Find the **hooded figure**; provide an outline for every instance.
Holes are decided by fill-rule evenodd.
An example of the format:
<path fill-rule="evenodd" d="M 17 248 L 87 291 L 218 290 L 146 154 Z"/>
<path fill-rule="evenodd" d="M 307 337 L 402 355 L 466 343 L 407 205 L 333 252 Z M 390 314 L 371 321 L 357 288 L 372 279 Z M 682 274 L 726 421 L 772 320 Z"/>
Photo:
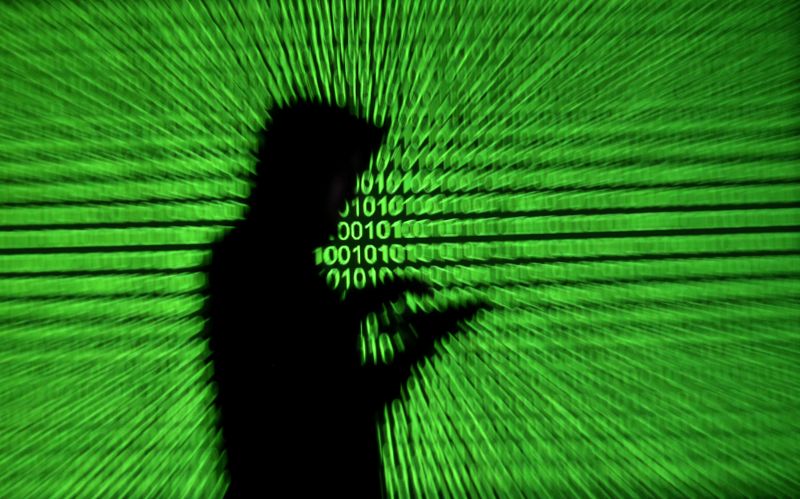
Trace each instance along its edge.
<path fill-rule="evenodd" d="M 475 305 L 410 318 L 403 349 L 389 365 L 363 365 L 358 345 L 359 326 L 367 313 L 409 292 L 431 292 L 425 284 L 397 279 L 378 287 L 349 293 L 346 300 L 328 288 L 314 259 L 313 249 L 325 244 L 335 234 L 339 210 L 353 193 L 357 176 L 367 169 L 370 157 L 381 145 L 387 131 L 353 115 L 348 109 L 315 102 L 298 102 L 272 110 L 271 119 L 259 141 L 257 166 L 245 218 L 212 246 L 206 316 L 225 456 L 230 482 L 227 497 L 381 497 L 384 491 L 376 422 L 385 405 L 398 396 L 415 363 L 432 354 L 434 342 L 476 311 Z"/>

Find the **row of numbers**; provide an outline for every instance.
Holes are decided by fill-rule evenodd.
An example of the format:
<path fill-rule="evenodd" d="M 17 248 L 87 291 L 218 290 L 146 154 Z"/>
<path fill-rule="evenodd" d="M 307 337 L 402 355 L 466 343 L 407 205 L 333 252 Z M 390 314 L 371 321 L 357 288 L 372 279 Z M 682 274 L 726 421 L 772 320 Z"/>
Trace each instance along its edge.
<path fill-rule="evenodd" d="M 373 245 L 355 246 L 328 246 L 323 249 L 318 257 L 324 265 L 330 266 L 337 265 L 345 266 L 349 264 L 361 265 L 363 264 L 372 265 L 380 262 L 386 264 L 390 263 L 401 264 L 406 261 L 406 251 L 403 245 L 395 244 L 390 245 L 381 245 L 377 246 Z"/>
<path fill-rule="evenodd" d="M 357 289 L 363 289 L 369 283 L 373 286 L 377 286 L 379 282 L 381 283 L 389 281 L 394 278 L 394 274 L 388 267 L 380 267 L 379 269 L 373 268 L 366 269 L 362 268 L 358 268 L 352 269 L 348 268 L 342 269 L 333 268 L 328 270 L 326 274 L 326 283 L 332 289 L 347 289 L 354 287 Z"/>
<path fill-rule="evenodd" d="M 368 170 L 356 181 L 356 192 L 360 194 L 369 195 L 374 191 L 378 194 L 384 193 L 393 194 L 402 188 L 404 182 L 407 182 L 408 172 L 404 172 L 397 170 L 392 170 L 387 174 L 384 170 L 377 171 Z"/>
<path fill-rule="evenodd" d="M 402 237 L 402 229 L 403 225 L 399 220 L 392 223 L 385 221 L 371 221 L 364 223 L 357 221 L 348 222 L 344 221 L 338 223 L 337 228 L 337 237 L 340 241 L 355 240 L 359 240 L 365 238 L 369 240 L 380 239 L 388 239 L 391 237 L 398 239 Z"/>
<path fill-rule="evenodd" d="M 375 215 L 384 216 L 396 216 L 402 213 L 404 206 L 404 197 L 396 195 L 389 198 L 384 196 L 376 198 L 372 196 L 368 196 L 361 198 L 357 197 L 347 202 L 344 208 L 339 211 L 339 216 L 345 218 L 351 216 L 356 217 L 371 217 Z"/>

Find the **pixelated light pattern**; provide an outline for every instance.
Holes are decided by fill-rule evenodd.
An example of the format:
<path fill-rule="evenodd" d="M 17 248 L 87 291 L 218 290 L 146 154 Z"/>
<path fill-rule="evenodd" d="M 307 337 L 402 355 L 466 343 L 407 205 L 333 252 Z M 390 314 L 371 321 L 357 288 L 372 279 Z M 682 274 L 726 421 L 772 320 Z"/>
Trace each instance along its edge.
<path fill-rule="evenodd" d="M 434 299 L 408 298 L 407 306 L 424 308 L 475 297 L 491 303 L 457 335 L 440 344 L 436 357 L 419 365 L 402 398 L 388 407 L 379 428 L 389 496 L 560 496 L 791 495 L 800 491 L 800 187 L 798 9 L 791 1 L 390 1 L 14 3 L 0 9 L 0 496 L 9 497 L 215 497 L 225 492 L 204 343 L 198 338 L 208 243 L 243 215 L 255 139 L 271 105 L 302 97 L 342 103 L 352 99 L 359 113 L 378 123 L 391 120 L 389 136 L 343 213 L 336 237 L 317 252 L 321 271 L 333 288 L 369 286 L 386 275 L 417 275 L 438 286 Z M 372 318 L 363 330 L 366 358 L 381 362 L 395 346 L 392 334 Z"/>

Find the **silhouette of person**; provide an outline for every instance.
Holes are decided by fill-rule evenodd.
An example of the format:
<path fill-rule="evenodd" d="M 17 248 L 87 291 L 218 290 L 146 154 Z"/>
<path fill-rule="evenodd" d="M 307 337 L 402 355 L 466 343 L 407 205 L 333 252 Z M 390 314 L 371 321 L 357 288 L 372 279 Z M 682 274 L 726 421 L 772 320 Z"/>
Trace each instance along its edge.
<path fill-rule="evenodd" d="M 408 293 L 428 293 L 432 290 L 421 282 L 397 279 L 367 290 L 352 290 L 344 300 L 327 286 L 314 259 L 313 250 L 326 243 L 334 233 L 342 204 L 353 192 L 357 176 L 367 168 L 370 156 L 379 148 L 387 132 L 343 108 L 317 102 L 301 101 L 271 110 L 271 120 L 260 139 L 256 172 L 245 218 L 213 244 L 208 272 L 207 327 L 229 482 L 227 497 L 381 497 L 384 493 L 376 421 L 385 404 L 397 398 L 415 363 L 434 352 L 434 341 L 457 330 L 457 323 L 474 315 L 476 303 L 436 313 L 418 314 L 395 324 L 405 325 L 404 347 L 389 364 L 362 364 L 358 343 L 359 325 L 367 313 Z"/>

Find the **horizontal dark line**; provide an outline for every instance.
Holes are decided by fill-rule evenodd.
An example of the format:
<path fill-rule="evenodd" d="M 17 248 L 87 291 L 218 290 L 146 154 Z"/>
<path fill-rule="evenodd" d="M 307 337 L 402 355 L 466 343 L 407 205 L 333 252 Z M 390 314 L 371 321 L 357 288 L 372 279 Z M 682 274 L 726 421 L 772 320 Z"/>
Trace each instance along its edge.
<path fill-rule="evenodd" d="M 661 308 L 670 304 L 683 303 L 689 305 L 714 305 L 729 304 L 733 306 L 752 304 L 800 303 L 800 295 L 788 297 L 772 297 L 766 298 L 755 296 L 729 297 L 710 297 L 689 299 L 678 296 L 671 298 L 645 299 L 641 300 L 631 299 L 602 302 L 592 302 L 592 311 L 604 311 L 630 307 L 631 311 L 636 308 L 648 308 L 647 305 L 652 305 Z M 521 304 L 506 308 L 523 311 L 556 311 L 577 311 L 586 310 L 586 302 L 550 304 L 542 306 L 527 304 Z M 495 304 L 502 306 L 501 302 Z"/>
<path fill-rule="evenodd" d="M 6 153 L 0 156 L 0 163 L 12 163 L 16 166 L 29 166 L 33 168 L 44 162 L 55 163 L 66 160 L 71 161 L 94 157 L 112 157 L 124 153 L 135 161 L 145 161 L 174 160 L 175 150 L 163 145 L 154 145 L 150 143 L 142 144 L 130 144 L 106 147 L 95 147 L 90 149 L 80 148 L 81 142 L 74 142 L 74 147 L 66 148 L 64 153 L 52 156 L 44 161 L 40 159 L 29 159 L 32 151 L 40 154 L 48 152 L 40 148 L 20 151 L 10 155 Z M 227 159 L 244 156 L 250 149 L 244 146 L 236 148 L 223 144 L 211 151 L 214 156 L 208 156 L 209 152 L 208 148 L 200 143 L 180 150 L 188 157 L 194 152 L 196 156 L 205 155 L 209 158 L 222 159 Z M 41 184 L 41 182 L 23 182 L 27 184 Z M 9 178 L 5 183 L 16 183 Z M 86 175 L 87 179 L 92 177 Z"/>
<path fill-rule="evenodd" d="M 783 281 L 800 280 L 800 272 L 780 272 L 782 273 L 709 275 L 668 277 L 654 276 L 641 278 L 599 279 L 572 280 L 529 280 L 505 284 L 501 285 L 507 288 L 552 288 L 563 287 L 568 288 L 598 285 L 657 284 L 710 283 L 738 282 L 745 284 L 750 281 L 764 280 Z M 207 295 L 208 291 L 207 287 L 200 287 L 193 291 L 177 292 L 135 292 L 113 293 L 57 294 L 13 296 L 0 296 L 0 302 L 57 301 L 127 298 L 175 298 Z M 488 282 L 468 284 L 461 284 L 456 282 L 446 288 L 486 289 L 502 286 L 495 282 Z M 433 290 L 440 290 L 444 287 L 434 285 Z"/>
<path fill-rule="evenodd" d="M 95 315 L 89 314 L 77 314 L 73 316 L 53 317 L 42 318 L 31 315 L 23 317 L 12 317 L 4 316 L 0 317 L 0 325 L 13 326 L 23 326 L 32 325 L 41 327 L 50 324 L 55 324 L 61 326 L 70 324 L 121 325 L 147 325 L 168 327 L 184 325 L 201 317 L 195 311 L 179 316 L 162 314 L 156 315 L 135 314 L 124 316 L 100 313 Z"/>
<path fill-rule="evenodd" d="M 800 208 L 800 201 L 796 202 L 731 204 L 681 206 L 651 206 L 572 210 L 568 209 L 557 210 L 513 211 L 500 211 L 477 213 L 461 213 L 406 216 L 358 217 L 350 217 L 342 220 L 385 220 L 389 222 L 411 220 L 447 220 L 497 218 L 598 215 L 621 214 L 668 213 L 742 210 L 761 210 L 795 208 Z M 93 223 L 37 224 L 25 225 L 0 225 L 0 231 L 31 230 L 79 230 L 109 228 L 136 228 L 199 227 L 217 226 L 232 227 L 241 219 L 221 220 L 198 220 L 187 221 L 157 221 L 135 222 Z"/>
<path fill-rule="evenodd" d="M 723 156 L 708 158 L 681 157 L 677 158 L 627 158 L 598 161 L 584 160 L 554 161 L 536 161 L 536 167 L 543 171 L 568 169 L 583 170 L 602 168 L 657 168 L 676 165 L 701 167 L 711 164 L 718 166 L 726 164 L 738 165 L 743 167 L 750 164 L 757 165 L 766 162 L 800 162 L 800 155 L 793 153 L 784 154 L 757 156 Z M 250 175 L 244 170 L 235 175 L 221 172 L 207 172 L 200 175 L 191 175 L 186 172 L 162 173 L 157 176 L 118 175 L 97 177 L 78 173 L 74 176 L 53 174 L 54 179 L 24 180 L 9 178 L 2 180 L 7 185 L 36 186 L 92 185 L 113 187 L 115 184 L 133 182 L 149 183 L 183 181 L 187 183 L 219 181 L 228 181 L 234 178 L 240 181 L 247 181 Z M 514 172 L 531 172 L 531 163 L 510 163 L 497 166 L 471 165 L 459 169 L 465 173 L 483 173 L 494 171 L 499 175 Z M 755 179 L 747 181 L 709 181 L 679 182 L 673 185 L 729 185 L 743 182 L 750 183 L 800 181 L 797 177 L 790 179 Z M 423 175 L 427 170 L 412 167 L 411 171 L 403 172 L 400 177 Z M 665 185 L 663 184 L 632 184 L 633 186 L 646 185 Z M 245 151 L 237 156 L 248 157 Z"/>
<path fill-rule="evenodd" d="M 793 124 L 788 126 L 775 127 L 743 128 L 723 128 L 716 126 L 707 127 L 690 130 L 636 131 L 636 125 L 631 126 L 625 131 L 605 131 L 599 130 L 571 136 L 573 145 L 576 141 L 581 145 L 586 145 L 599 139 L 603 139 L 608 143 L 627 145 L 632 142 L 637 144 L 655 142 L 653 145 L 660 146 L 675 144 L 686 146 L 706 146 L 710 143 L 735 139 L 746 141 L 755 139 L 765 141 L 795 138 L 800 134 L 800 129 Z M 757 155 L 714 155 L 714 162 L 720 161 L 726 163 L 742 161 L 740 159 L 760 157 Z M 766 154 L 767 159 L 782 158 L 791 161 L 800 160 L 797 153 Z M 539 135 L 528 135 L 524 138 L 538 141 Z M 549 145 L 556 134 L 550 134 L 545 136 Z M 515 130 L 509 126 L 508 131 Z"/>
<path fill-rule="evenodd" d="M 432 220 L 445 219 L 449 220 L 468 219 L 560 216 L 623 214 L 669 213 L 745 210 L 761 210 L 795 208 L 800 208 L 800 201 L 794 202 L 723 204 L 662 206 L 647 206 L 587 209 L 575 209 L 520 211 L 490 211 L 479 213 L 461 213 L 420 215 L 400 217 L 381 217 L 376 220 Z M 351 217 L 355 220 L 370 220 L 373 218 L 363 217 Z M 800 212 L 797 217 L 800 221 Z"/>
<path fill-rule="evenodd" d="M 104 276 L 133 276 L 157 275 L 172 276 L 187 275 L 207 271 L 206 267 L 199 267 L 192 270 L 187 270 L 186 268 L 174 269 L 142 269 L 124 270 L 110 269 L 106 270 L 64 271 L 24 272 L 0 272 L 0 279 L 9 278 L 35 278 L 58 277 L 81 277 Z"/>
<path fill-rule="evenodd" d="M 788 179 L 754 180 L 746 181 L 711 181 L 659 183 L 632 184 L 610 184 L 599 186 L 563 186 L 537 189 L 521 188 L 517 189 L 507 188 L 501 188 L 489 190 L 482 188 L 450 190 L 445 190 L 438 188 L 421 191 L 415 194 L 449 194 L 472 193 L 513 194 L 528 193 L 532 194 L 543 193 L 571 193 L 642 190 L 653 189 L 664 189 L 730 187 L 764 186 L 779 185 L 789 185 L 800 184 L 800 178 L 790 178 Z M 394 194 L 403 194 L 399 191 Z"/>
<path fill-rule="evenodd" d="M 603 160 L 587 160 L 582 158 L 562 161 L 548 160 L 520 163 L 504 163 L 495 168 L 504 172 L 517 171 L 530 171 L 534 165 L 540 170 L 572 168 L 577 170 L 603 168 L 650 168 L 673 167 L 679 165 L 684 167 L 723 166 L 731 165 L 744 167 L 748 165 L 755 165 L 780 162 L 795 162 L 800 161 L 800 154 L 794 152 L 788 153 L 753 155 L 732 155 L 676 156 L 662 155 L 656 158 L 647 158 L 639 156 L 632 156 Z M 462 167 L 464 171 L 479 171 L 493 170 L 495 167 L 482 164 Z M 523 140 L 534 146 L 537 137 L 527 136 Z M 415 144 L 401 139 L 400 144 L 413 148 Z M 439 146 L 445 146 L 448 141 L 440 141 Z M 512 128 L 507 128 L 506 132 L 513 132 Z"/>
<path fill-rule="evenodd" d="M 535 234 L 525 234 L 501 236 L 477 236 L 388 239 L 380 241 L 387 244 L 433 244 L 448 243 L 493 242 L 501 243 L 516 241 L 560 240 L 611 238 L 663 237 L 746 234 L 800 232 L 800 225 L 775 226 L 685 229 L 651 230 L 633 231 L 616 231 L 573 233 Z M 0 249 L 0 255 L 17 254 L 85 253 L 104 252 L 161 251 L 175 251 L 195 249 L 211 249 L 213 241 L 201 244 L 188 244 L 125 246 L 107 246 L 73 247 L 4 248 Z M 356 245 L 344 243 L 339 245 L 355 246 Z M 370 241 L 365 239 L 358 244 Z M 797 244 L 800 246 L 800 237 Z"/>
<path fill-rule="evenodd" d="M 773 250 L 738 252 L 657 253 L 659 254 L 619 255 L 574 257 L 534 258 L 519 258 L 514 260 L 495 258 L 479 260 L 464 260 L 442 264 L 441 262 L 408 264 L 376 265 L 376 267 L 386 267 L 394 270 L 405 269 L 421 269 L 434 266 L 476 265 L 527 265 L 544 264 L 645 261 L 674 259 L 679 260 L 730 258 L 741 258 L 787 256 L 800 256 L 800 247 L 796 250 Z M 47 277 L 68 277 L 130 275 L 145 275 L 186 274 L 209 271 L 206 265 L 174 269 L 125 269 L 58 271 L 28 272 L 0 272 L 0 278 Z"/>
<path fill-rule="evenodd" d="M 608 255 L 573 257 L 556 257 L 550 258 L 532 257 L 513 259 L 494 258 L 479 260 L 472 260 L 466 259 L 451 263 L 449 265 L 457 264 L 462 265 L 496 265 L 507 264 L 524 265 L 547 264 L 613 262 L 627 262 L 665 260 L 683 260 L 729 258 L 767 257 L 776 256 L 800 256 L 800 246 L 798 249 L 792 250 L 737 251 L 727 252 L 663 253 L 626 255 Z M 405 264 L 384 265 L 394 270 L 413 268 L 420 269 L 435 266 L 443 266 L 442 262 Z"/>
<path fill-rule="evenodd" d="M 14 296 L 8 295 L 0 295 L 0 303 L 5 302 L 21 302 L 34 301 L 39 302 L 80 300 L 130 298 L 176 298 L 197 296 L 204 289 L 199 287 L 197 291 L 187 292 L 135 292 L 113 293 L 59 294 L 37 295 Z"/>
<path fill-rule="evenodd" d="M 796 250 L 755 252 L 710 253 L 676 253 L 645 255 L 617 256 L 568 257 L 558 258 L 522 258 L 511 260 L 497 258 L 480 260 L 465 259 L 453 262 L 414 263 L 373 265 L 374 268 L 388 268 L 394 271 L 402 269 L 416 269 L 420 270 L 430 267 L 446 268 L 451 267 L 476 267 L 514 265 L 532 265 L 587 263 L 618 262 L 649 260 L 673 260 L 711 259 L 761 258 L 777 256 L 800 256 L 800 248 Z M 664 282 L 716 281 L 751 279 L 800 279 L 800 272 L 780 272 L 769 274 L 751 274 L 729 273 L 722 275 L 709 274 L 693 276 L 665 277 L 657 276 L 637 278 L 590 279 L 579 281 L 581 283 L 589 283 Z M 534 282 L 544 286 L 574 283 L 578 282 L 574 280 L 531 280 L 522 282 Z M 338 270 L 364 268 L 349 263 L 348 265 L 334 265 L 324 268 L 323 272 L 333 268 Z M 20 274 L 0 273 L 0 278 L 13 277 Z M 469 284 L 475 287 L 495 285 L 487 282 L 486 284 Z M 206 268 L 199 268 L 198 272 L 205 272 Z M 30 276 L 37 276 L 31 272 Z"/>
<path fill-rule="evenodd" d="M 800 160 L 800 156 L 796 153 L 777 153 L 771 154 L 696 156 L 668 156 L 653 160 L 649 160 L 642 158 L 625 158 L 609 161 L 604 165 L 627 164 L 632 161 L 636 164 L 658 165 L 679 163 L 688 165 L 723 164 L 733 164 L 796 161 Z M 95 147 L 91 149 L 81 149 L 79 155 L 74 152 L 78 150 L 79 143 L 75 142 L 75 148 L 62 155 L 71 158 L 77 158 L 90 156 L 107 157 L 124 150 L 127 154 L 141 156 L 149 161 L 171 159 L 174 148 L 167 146 L 148 143 L 141 144 L 118 145 L 103 147 Z M 252 152 L 255 147 L 255 143 L 249 147 L 244 141 L 240 147 L 233 147 L 222 144 L 215 152 L 214 158 L 226 158 L 232 156 L 240 157 Z M 41 159 L 29 160 L 29 155 L 24 151 L 13 156 L 5 155 L 0 157 L 0 162 L 27 164 L 35 167 L 37 163 L 41 163 Z M 640 136 L 675 137 L 675 134 L 665 133 L 661 135 L 646 134 Z M 195 149 L 191 147 L 179 150 L 187 155 Z M 611 134 L 597 134 L 592 137 L 604 137 L 615 136 Z M 526 142 L 536 143 L 535 138 L 525 137 Z M 693 137 L 698 133 L 686 132 L 684 136 Z M 630 135 L 635 140 L 640 135 Z M 252 132 L 248 130 L 245 135 L 250 136 Z M 203 147 L 200 143 L 194 147 Z M 438 142 L 445 145 L 447 141 Z M 623 140 L 626 135 L 620 136 Z M 531 167 L 520 165 L 525 168 Z M 794 129 L 790 127 L 785 130 Z M 558 165 L 563 166 L 564 162 Z"/>
<path fill-rule="evenodd" d="M 132 222 L 102 223 L 51 224 L 27 225 L 10 225 L 0 226 L 0 231 L 10 232 L 26 230 L 78 230 L 101 229 L 124 229 L 186 227 L 210 227 L 214 226 L 227 227 L 231 227 L 235 225 L 236 220 L 200 220 L 182 221 L 154 221 Z"/>
<path fill-rule="evenodd" d="M 450 190 L 445 190 L 440 188 L 424 189 L 416 193 L 404 192 L 401 188 L 392 193 L 384 193 L 379 196 L 393 196 L 397 195 L 409 198 L 434 194 L 456 196 L 466 194 L 529 194 L 533 196 L 541 194 L 584 192 L 599 192 L 659 189 L 747 187 L 777 185 L 800 185 L 800 177 L 784 179 L 712 182 L 708 181 L 698 182 L 684 182 L 641 184 L 625 184 L 594 186 L 566 186 L 537 189 L 525 188 L 514 189 L 510 188 L 487 189 L 480 187 Z M 235 202 L 244 203 L 246 198 L 233 196 L 214 197 L 198 196 L 177 199 L 173 200 L 161 198 L 148 197 L 134 200 L 126 199 L 71 201 L 29 201 L 0 203 L 0 208 L 22 207 L 27 208 L 62 206 L 126 206 L 150 203 L 165 204 L 184 204 L 202 202 Z"/>
<path fill-rule="evenodd" d="M 786 226 L 730 227 L 716 227 L 693 229 L 676 229 L 625 231 L 571 232 L 544 234 L 518 234 L 495 236 L 467 236 L 415 238 L 375 240 L 383 244 L 430 244 L 453 243 L 486 242 L 495 242 L 499 243 L 521 241 L 566 240 L 612 238 L 617 239 L 651 237 L 668 237 L 718 235 L 771 233 L 785 233 L 798 232 L 800 237 L 800 225 Z M 373 240 L 361 239 L 358 244 L 348 241 L 340 241 L 335 244 L 342 246 L 356 246 Z M 800 238 L 798 238 L 798 245 L 800 248 Z"/>
<path fill-rule="evenodd" d="M 81 175 L 78 171 L 73 175 L 65 175 L 54 173 L 46 178 L 34 180 L 14 178 L 7 178 L 2 181 L 7 185 L 13 185 L 34 187 L 74 185 L 97 187 L 106 187 L 121 183 L 138 183 L 183 182 L 190 183 L 210 181 L 229 181 L 233 178 L 240 180 L 248 180 L 248 174 L 242 171 L 240 175 L 212 171 L 201 174 L 184 172 L 162 172 L 155 175 L 144 175 L 133 173 L 114 175 L 97 175 L 87 174 Z"/>
<path fill-rule="evenodd" d="M 33 254 L 68 254 L 101 253 L 138 252 L 149 252 L 200 250 L 210 250 L 212 243 L 210 240 L 208 243 L 196 244 L 175 244 L 153 245 L 127 246 L 102 246 L 80 247 L 50 247 L 28 248 L 0 248 L 0 255 Z"/>
<path fill-rule="evenodd" d="M 611 231 L 576 233 L 562 233 L 529 235 L 527 234 L 506 236 L 501 241 L 530 240 L 590 239 L 603 238 L 622 238 L 657 237 L 667 236 L 671 237 L 705 235 L 724 235 L 758 233 L 777 233 L 800 232 L 800 224 L 791 226 L 730 227 L 720 228 L 683 229 L 648 230 L 636 231 Z M 441 242 L 450 242 L 446 236 L 427 240 L 420 239 L 419 242 L 426 242 L 430 240 L 437 240 Z M 476 241 L 492 240 L 492 237 L 484 237 L 474 236 Z M 467 243 L 470 238 L 457 238 Z M 797 243 L 800 245 L 800 238 Z"/>
<path fill-rule="evenodd" d="M 15 202 L 0 203 L 0 208 L 20 208 L 53 207 L 68 207 L 73 206 L 88 207 L 111 206 L 139 206 L 145 204 L 180 205 L 180 204 L 217 203 L 222 204 L 235 202 L 244 203 L 246 198 L 230 196 L 217 197 L 199 196 L 173 199 L 148 197 L 132 200 L 97 200 L 67 201 L 36 201 L 13 203 Z"/>
<path fill-rule="evenodd" d="M 532 280 L 507 284 L 502 287 L 533 287 L 537 286 L 544 287 L 577 287 L 589 285 L 644 284 L 650 283 L 659 284 L 690 283 L 695 282 L 699 283 L 703 282 L 714 283 L 721 282 L 740 281 L 745 282 L 753 280 L 789 280 L 800 279 L 800 272 L 782 272 L 778 273 L 754 274 L 730 274 L 717 276 L 711 275 L 669 277 L 657 276 L 637 278 L 602 279 L 604 278 L 587 279 L 578 281 L 574 280 Z M 497 287 L 497 283 L 491 282 L 476 284 L 465 286 L 455 283 L 452 287 L 488 288 Z"/>

